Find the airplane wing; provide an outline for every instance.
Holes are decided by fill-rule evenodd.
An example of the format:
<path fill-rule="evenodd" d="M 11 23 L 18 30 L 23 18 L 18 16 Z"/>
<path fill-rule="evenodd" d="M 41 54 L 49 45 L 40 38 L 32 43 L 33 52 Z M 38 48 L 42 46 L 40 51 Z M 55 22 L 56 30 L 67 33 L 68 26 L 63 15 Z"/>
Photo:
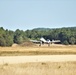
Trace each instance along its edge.
<path fill-rule="evenodd" d="M 36 40 L 30 40 L 31 42 L 36 43 L 40 43 L 40 41 Z"/>

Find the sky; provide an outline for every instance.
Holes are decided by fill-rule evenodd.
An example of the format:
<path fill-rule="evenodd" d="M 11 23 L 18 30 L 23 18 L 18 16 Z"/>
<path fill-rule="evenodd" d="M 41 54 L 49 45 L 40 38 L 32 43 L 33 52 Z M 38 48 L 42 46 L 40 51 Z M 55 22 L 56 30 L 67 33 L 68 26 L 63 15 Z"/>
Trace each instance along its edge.
<path fill-rule="evenodd" d="M 25 30 L 29 29 L 38 28 L 38 27 L 40 28 L 44 27 L 42 28 L 57 28 L 68 27 L 72 27 L 76 26 L 76 0 L 0 0 L 0 27 L 2 27 L 6 29 L 13 30 L 19 29 L 21 30 Z"/>

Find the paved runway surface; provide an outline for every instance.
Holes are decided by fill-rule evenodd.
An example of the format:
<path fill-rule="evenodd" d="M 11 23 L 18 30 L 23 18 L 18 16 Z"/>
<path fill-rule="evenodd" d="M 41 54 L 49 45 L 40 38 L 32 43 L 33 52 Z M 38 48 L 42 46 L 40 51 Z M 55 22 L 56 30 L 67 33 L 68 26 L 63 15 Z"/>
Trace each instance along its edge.
<path fill-rule="evenodd" d="M 13 64 L 21 63 L 34 62 L 63 62 L 72 61 L 76 61 L 76 55 L 37 55 L 39 56 L 35 55 L 33 56 L 0 56 L 0 64 L 6 64 L 4 63 Z"/>

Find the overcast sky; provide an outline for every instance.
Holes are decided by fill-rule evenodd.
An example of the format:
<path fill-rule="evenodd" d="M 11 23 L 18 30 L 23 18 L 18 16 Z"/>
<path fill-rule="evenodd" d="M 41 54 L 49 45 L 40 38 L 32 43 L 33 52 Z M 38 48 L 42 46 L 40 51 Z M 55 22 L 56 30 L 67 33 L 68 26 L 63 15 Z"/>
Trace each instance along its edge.
<path fill-rule="evenodd" d="M 6 29 L 14 30 L 19 29 L 24 30 L 31 29 L 39 27 L 50 28 L 54 28 L 69 27 L 76 26 L 76 0 L 0 0 L 0 27 L 4 27 Z"/>

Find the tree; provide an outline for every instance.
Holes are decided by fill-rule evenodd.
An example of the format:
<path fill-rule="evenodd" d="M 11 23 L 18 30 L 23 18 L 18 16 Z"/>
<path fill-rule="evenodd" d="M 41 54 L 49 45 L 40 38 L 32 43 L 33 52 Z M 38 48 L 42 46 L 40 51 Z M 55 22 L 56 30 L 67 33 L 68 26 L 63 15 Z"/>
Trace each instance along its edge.
<path fill-rule="evenodd" d="M 0 36 L 0 46 L 6 46 L 6 41 L 5 41 L 4 37 Z"/>
<path fill-rule="evenodd" d="M 64 39 L 63 44 L 68 45 L 69 44 L 67 40 L 65 40 Z"/>
<path fill-rule="evenodd" d="M 20 44 L 26 41 L 28 41 L 28 39 L 25 34 L 26 33 L 21 30 L 17 29 L 15 32 L 14 37 L 14 43 Z"/>
<path fill-rule="evenodd" d="M 69 45 L 67 35 L 65 32 L 61 32 L 59 35 L 59 39 L 61 40 L 61 43 L 65 44 L 67 42 Z"/>
<path fill-rule="evenodd" d="M 76 41 L 74 37 L 70 37 L 69 39 L 69 43 L 73 45 L 73 43 L 74 45 Z"/>
<path fill-rule="evenodd" d="M 42 37 L 43 37 L 46 39 L 54 40 L 52 39 L 56 40 L 60 40 L 62 44 L 76 44 L 76 27 L 61 28 L 57 29 L 59 28 L 55 29 L 41 28 L 39 28 L 31 30 L 27 30 L 25 31 L 17 29 L 16 31 L 12 31 L 7 29 L 6 30 L 2 27 L 0 27 L 0 46 L 10 46 L 14 43 L 20 44 L 25 42 L 28 41 L 30 40 L 28 39 L 34 39 L 38 40 Z"/>

